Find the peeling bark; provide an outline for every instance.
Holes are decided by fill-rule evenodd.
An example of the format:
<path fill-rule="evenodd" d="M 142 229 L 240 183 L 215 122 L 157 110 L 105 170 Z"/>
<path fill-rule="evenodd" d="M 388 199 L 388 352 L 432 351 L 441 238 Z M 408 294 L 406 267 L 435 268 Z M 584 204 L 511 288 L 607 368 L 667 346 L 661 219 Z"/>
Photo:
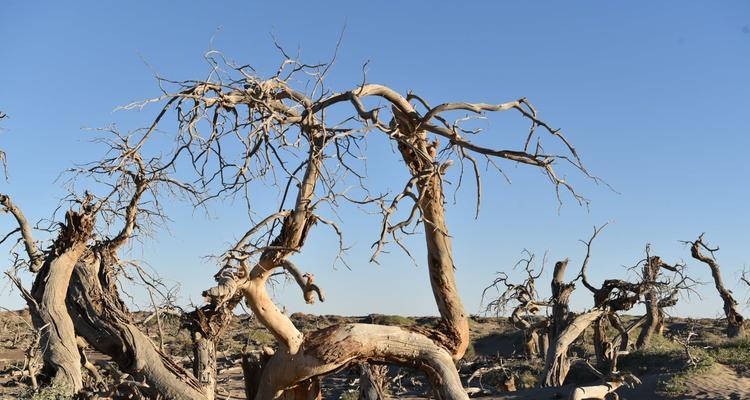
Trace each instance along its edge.
<path fill-rule="evenodd" d="M 88 204 L 83 204 L 81 213 L 70 211 L 66 214 L 66 220 L 44 263 L 37 274 L 31 289 L 31 295 L 35 301 L 29 304 L 33 323 L 36 329 L 41 331 L 40 345 L 44 363 L 42 374 L 52 383 L 62 384 L 68 394 L 75 394 L 83 388 L 80 357 L 73 322 L 64 304 L 74 266 L 85 250 L 93 228 L 94 220 L 88 209 Z"/>
<path fill-rule="evenodd" d="M 556 337 L 552 343 L 546 358 L 544 371 L 542 377 L 542 386 L 551 387 L 562 386 L 570 368 L 570 361 L 568 357 L 568 351 L 570 346 L 581 334 L 586 329 L 597 319 L 602 315 L 604 311 L 600 309 L 593 309 L 574 318 L 562 332 Z"/>
<path fill-rule="evenodd" d="M 360 370 L 359 387 L 359 400 L 383 400 L 387 398 L 386 394 L 387 376 L 387 366 L 375 365 L 367 363 L 364 363 L 359 366 Z"/>
<path fill-rule="evenodd" d="M 158 395 L 168 399 L 208 399 L 208 395 L 194 377 L 159 350 L 158 346 L 137 327 L 130 319 L 129 313 L 120 299 L 114 282 L 110 280 L 115 258 L 109 249 L 94 248 L 86 257 L 76 264 L 68 297 L 68 308 L 74 318 L 76 330 L 93 348 L 111 357 L 117 364 L 121 370 L 130 374 L 138 381 L 147 383 L 149 387 L 140 387 L 146 395 L 154 397 Z"/>
<path fill-rule="evenodd" d="M 648 258 L 643 267 L 643 281 L 645 286 L 644 299 L 644 303 L 646 310 L 646 320 L 637 340 L 636 347 L 640 349 L 648 346 L 654 334 L 661 335 L 663 330 L 665 316 L 659 304 L 659 298 L 656 286 L 659 273 L 661 268 L 665 265 L 658 256 L 653 256 Z"/>

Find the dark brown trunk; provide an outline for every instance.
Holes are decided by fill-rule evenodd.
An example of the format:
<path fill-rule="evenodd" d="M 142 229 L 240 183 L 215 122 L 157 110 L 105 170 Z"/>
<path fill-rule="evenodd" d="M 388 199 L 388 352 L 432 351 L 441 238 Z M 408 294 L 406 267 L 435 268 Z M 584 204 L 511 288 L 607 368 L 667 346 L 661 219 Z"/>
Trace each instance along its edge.
<path fill-rule="evenodd" d="M 744 318 L 737 310 L 738 303 L 733 297 L 730 291 L 725 286 L 721 274 L 720 267 L 717 261 L 712 257 L 705 256 L 700 250 L 701 246 L 712 252 L 719 249 L 708 249 L 703 242 L 702 234 L 698 240 L 692 244 L 691 251 L 692 257 L 707 264 L 711 271 L 715 286 L 721 297 L 723 302 L 723 307 L 727 322 L 726 335 L 731 338 L 745 336 Z"/>
<path fill-rule="evenodd" d="M 641 349 L 649 345 L 654 334 L 660 334 L 660 326 L 662 326 L 664 317 L 661 309 L 659 306 L 659 300 L 656 288 L 657 279 L 661 262 L 659 258 L 654 256 L 649 258 L 643 268 L 643 281 L 646 286 L 644 296 L 646 312 L 646 319 L 643 326 L 636 343 L 636 348 Z"/>

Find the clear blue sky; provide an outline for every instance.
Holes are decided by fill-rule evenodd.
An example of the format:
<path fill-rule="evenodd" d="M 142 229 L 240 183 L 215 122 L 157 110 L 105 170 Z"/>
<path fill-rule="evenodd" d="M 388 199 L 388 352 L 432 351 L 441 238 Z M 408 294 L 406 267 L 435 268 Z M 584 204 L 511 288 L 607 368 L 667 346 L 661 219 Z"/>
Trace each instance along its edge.
<path fill-rule="evenodd" d="M 361 64 L 370 59 L 368 80 L 419 93 L 434 103 L 450 100 L 499 102 L 527 96 L 550 124 L 564 129 L 594 173 L 606 179 L 620 194 L 577 178 L 577 188 L 593 201 L 589 211 L 568 198 L 559 212 L 552 188 L 539 173 L 528 168 L 506 166 L 513 183 L 487 173 L 481 219 L 473 220 L 473 188 L 468 185 L 448 211 L 450 231 L 454 238 L 457 278 L 467 311 L 479 312 L 480 291 L 498 270 L 509 271 L 524 248 L 549 255 L 551 261 L 570 256 L 573 274 L 585 252 L 578 239 L 587 238 L 593 225 L 613 221 L 596 244 L 591 274 L 594 281 L 627 274 L 623 267 L 641 259 L 645 243 L 669 262 L 684 259 L 697 278 L 710 280 L 707 268 L 691 261 L 688 250 L 679 240 L 692 239 L 705 230 L 710 243 L 718 243 L 726 281 L 743 300 L 750 292 L 738 284 L 739 271 L 750 262 L 749 168 L 745 153 L 750 145 L 750 2 L 468 2 L 442 5 L 431 2 L 283 2 L 276 6 L 251 2 L 40 2 L 6 1 L 0 11 L 0 109 L 11 117 L 1 123 L 0 145 L 8 154 L 10 181 L 0 183 L 2 192 L 10 192 L 32 220 L 49 217 L 63 191 L 56 179 L 62 169 L 97 156 L 82 127 L 100 127 L 116 122 L 126 127 L 145 126 L 158 111 L 152 107 L 140 112 L 113 111 L 117 106 L 160 94 L 151 68 L 171 79 L 204 78 L 207 68 L 202 57 L 214 36 L 213 46 L 234 60 L 255 65 L 267 73 L 280 60 L 269 33 L 311 62 L 328 60 L 343 26 L 347 28 L 330 85 L 343 90 L 360 81 Z M 335 237 L 323 227 L 316 228 L 303 254 L 295 259 L 327 289 L 329 302 L 306 306 L 295 286 L 280 286 L 275 291 L 278 301 L 291 311 L 346 314 L 391 313 L 422 315 L 436 313 L 427 278 L 421 240 L 415 240 L 419 264 L 416 268 L 398 251 L 383 258 L 380 267 L 369 263 L 369 245 L 377 235 L 374 222 L 354 212 L 344 214 L 351 269 L 331 267 L 336 250 Z M 175 221 L 155 239 L 133 249 L 132 257 L 144 260 L 167 279 L 181 284 L 183 301 L 198 301 L 216 267 L 201 257 L 220 252 L 247 227 L 240 204 L 215 205 L 210 219 L 177 203 L 169 208 Z M 709 284 L 699 290 L 704 297 L 681 300 L 675 315 L 717 316 L 721 311 L 719 298 Z M 485 134 L 489 143 L 524 133 L 507 118 L 490 117 Z M 387 182 L 400 165 L 380 165 L 371 171 L 376 182 Z M 14 309 L 22 304 L 4 283 L 0 288 L 0 304 Z M 591 305 L 581 288 L 572 303 L 578 310 Z M 369 156 L 376 161 L 395 157 L 377 146 Z M 13 227 L 7 216 L 0 219 L 3 232 Z"/>

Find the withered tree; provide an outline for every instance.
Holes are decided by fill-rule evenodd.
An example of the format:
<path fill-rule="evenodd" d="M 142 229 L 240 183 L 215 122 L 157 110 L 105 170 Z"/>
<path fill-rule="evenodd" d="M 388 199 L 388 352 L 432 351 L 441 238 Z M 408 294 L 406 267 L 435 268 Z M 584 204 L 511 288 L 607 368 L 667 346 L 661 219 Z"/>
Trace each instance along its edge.
<path fill-rule="evenodd" d="M 176 155 L 188 153 L 197 156 L 190 160 L 208 184 L 217 184 L 220 195 L 244 190 L 253 179 L 273 172 L 283 177 L 284 196 L 278 211 L 260 220 L 224 255 L 225 265 L 217 276 L 219 285 L 204 292 L 209 304 L 202 311 L 203 315 L 221 314 L 219 310 L 230 309 L 243 297 L 259 320 L 274 334 L 279 346 L 261 369 L 256 398 L 272 398 L 299 386 L 314 388 L 318 379 L 355 361 L 373 361 L 417 367 L 430 377 L 438 398 L 465 398 L 453 361 L 460 358 L 468 345 L 468 321 L 456 289 L 452 251 L 445 219 L 443 177 L 454 162 L 470 165 L 479 184 L 479 158 L 504 159 L 541 168 L 557 188 L 568 188 L 578 201 L 584 201 L 552 168 L 555 160 L 563 159 L 587 174 L 574 150 L 559 132 L 541 121 L 525 99 L 499 104 L 444 103 L 433 107 L 415 94 L 402 95 L 385 86 L 365 83 L 338 94 L 325 90 L 323 79 L 328 66 L 307 66 L 288 58 L 273 78 L 261 79 L 247 65 L 230 68 L 238 76 L 217 80 L 183 83 L 177 92 L 164 94 L 165 109 L 178 109 L 179 134 Z M 391 327 L 366 324 L 341 324 L 303 335 L 275 305 L 266 292 L 266 282 L 279 268 L 300 277 L 300 269 L 288 258 L 301 249 L 314 224 L 323 223 L 339 232 L 339 227 L 319 214 L 321 207 L 331 207 L 342 200 L 379 207 L 384 217 L 374 248 L 373 262 L 389 242 L 401 245 L 400 236 L 418 224 L 423 224 L 428 256 L 428 272 L 442 321 L 438 329 Z M 339 189 L 342 175 L 354 176 L 364 185 L 367 179 L 355 165 L 360 157 L 358 147 L 371 131 L 380 131 L 397 146 L 410 177 L 396 196 L 354 196 Z M 461 129 L 461 118 L 452 123 L 447 119 L 451 112 L 474 113 L 517 110 L 532 123 L 520 150 L 507 150 L 483 146 L 467 138 L 475 133 Z M 559 156 L 544 152 L 537 138 L 538 128 L 561 140 L 567 155 Z M 306 93 L 293 88 L 294 76 L 302 72 L 314 77 Z M 278 154 L 289 151 L 307 153 L 301 162 L 291 163 Z M 404 220 L 393 221 L 403 201 L 413 202 Z M 244 152 L 234 160 L 225 150 L 230 139 Z M 315 291 L 306 279 L 296 279 L 309 300 Z M 216 155 L 213 173 L 207 173 L 202 155 Z M 328 114 L 345 116 L 332 124 L 327 119 Z M 141 141 L 146 141 L 152 130 L 146 132 Z M 367 103 L 379 102 L 380 106 L 368 107 Z"/>
<path fill-rule="evenodd" d="M 569 299 L 575 288 L 575 282 L 565 282 L 564 276 L 568 265 L 567 259 L 555 263 L 551 284 L 551 296 L 547 299 L 539 299 L 535 283 L 544 271 L 542 267 L 538 273 L 534 273 L 532 263 L 534 259 L 533 255 L 527 252 L 528 256 L 518 263 L 524 263 L 527 277 L 521 284 L 510 283 L 506 274 L 502 272 L 483 293 L 483 300 L 489 289 L 494 288 L 500 291 L 499 295 L 487 304 L 486 309 L 501 315 L 511 304 L 515 304 L 510 318 L 514 325 L 521 330 L 524 338 L 523 353 L 529 356 L 537 356 L 546 361 L 542 379 L 542 386 L 562 386 L 570 368 L 569 348 L 594 319 L 601 314 L 601 310 L 593 309 L 580 315 L 575 315 L 569 311 Z M 543 308 L 546 315 L 539 315 Z"/>
<path fill-rule="evenodd" d="M 489 292 L 492 288 L 498 292 L 496 296 L 484 306 L 485 313 L 492 313 L 498 316 L 504 314 L 513 304 L 510 320 L 521 332 L 523 340 L 522 347 L 522 354 L 531 357 L 545 357 L 548 345 L 548 335 L 551 322 L 545 315 L 541 315 L 542 310 L 552 306 L 548 299 L 540 299 L 536 287 L 536 281 L 542 274 L 544 270 L 544 263 L 538 272 L 534 272 L 535 255 L 525 250 L 526 256 L 515 265 L 523 264 L 527 276 L 522 283 L 516 284 L 509 282 L 509 276 L 504 272 L 498 272 L 497 276 L 491 284 L 482 291 L 482 302 L 489 297 Z"/>
<path fill-rule="evenodd" d="M 547 357 L 543 379 L 543 386 L 559 386 L 563 384 L 571 364 L 567 354 L 570 346 L 589 326 L 593 326 L 594 333 L 593 337 L 597 368 L 587 364 L 603 380 L 604 384 L 587 387 L 588 394 L 599 393 L 607 393 L 624 384 L 632 384 L 637 382 L 636 378 L 620 372 L 617 368 L 617 356 L 627 352 L 630 345 L 630 335 L 636 328 L 657 318 L 663 323 L 664 308 L 674 306 L 681 292 L 690 291 L 694 281 L 683 274 L 683 266 L 678 264 L 673 266 L 665 263 L 658 257 L 650 255 L 647 247 L 646 259 L 639 262 L 636 267 L 644 263 L 643 270 L 652 275 L 644 275 L 635 283 L 619 279 L 605 279 L 599 288 L 590 283 L 587 272 L 590 261 L 593 241 L 606 225 L 595 229 L 589 240 L 583 242 L 587 249 L 578 277 L 568 285 L 572 291 L 574 281 L 580 281 L 592 293 L 594 300 L 593 308 L 567 320 L 562 331 L 553 337 Z M 648 305 L 651 300 L 655 306 L 643 317 L 627 327 L 622 323 L 619 313 L 627 311 L 641 301 Z M 665 277 L 657 271 L 655 276 L 652 272 L 656 268 L 674 271 L 674 276 Z M 615 337 L 609 338 L 606 333 L 607 323 L 618 331 Z M 556 281 L 563 281 L 556 277 L 553 281 L 553 294 Z"/>
<path fill-rule="evenodd" d="M 225 265 L 217 276 L 218 285 L 204 292 L 209 303 L 204 315 L 214 310 L 231 309 L 243 297 L 259 320 L 274 334 L 279 346 L 261 369 L 255 398 L 274 398 L 289 390 L 301 387 L 315 391 L 318 379 L 353 362 L 371 361 L 415 367 L 426 373 L 438 398 L 466 398 L 453 362 L 462 357 L 468 345 L 468 321 L 456 288 L 451 244 L 445 220 L 443 177 L 454 162 L 468 163 L 479 183 L 479 158 L 508 160 L 541 168 L 557 188 L 568 188 L 578 201 L 584 201 L 553 169 L 554 160 L 563 159 L 587 174 L 575 152 L 562 135 L 537 118 L 534 110 L 525 99 L 499 104 L 444 103 L 434 107 L 415 94 L 402 95 L 386 86 L 364 83 L 341 93 L 328 92 L 322 79 L 329 66 L 307 66 L 288 58 L 273 78 L 261 79 L 247 66 L 234 67 L 237 77 L 210 81 L 183 83 L 178 92 L 165 94 L 166 108 L 177 108 L 181 145 L 174 154 L 189 153 L 197 156 L 191 162 L 208 183 L 218 183 L 220 193 L 232 193 L 243 190 L 252 179 L 272 171 L 284 177 L 284 195 L 278 211 L 260 220 L 224 255 Z M 428 271 L 442 323 L 436 329 L 354 324 L 337 325 L 303 335 L 270 299 L 265 287 L 268 280 L 279 268 L 299 278 L 301 271 L 288 257 L 300 251 L 314 224 L 323 223 L 340 232 L 338 226 L 321 216 L 319 209 L 344 201 L 380 207 L 384 218 L 374 247 L 373 262 L 389 242 L 401 244 L 399 236 L 418 223 L 423 225 L 428 257 Z M 355 197 L 339 189 L 343 173 L 364 183 L 367 179 L 354 165 L 360 157 L 358 147 L 371 131 L 378 131 L 395 144 L 410 176 L 401 192 L 393 196 Z M 461 129 L 461 118 L 452 123 L 447 119 L 451 112 L 474 113 L 515 110 L 532 123 L 520 150 L 507 150 L 483 146 L 467 138 L 476 133 Z M 538 142 L 537 127 L 562 140 L 567 157 L 546 153 Z M 302 71 L 314 77 L 306 94 L 293 88 L 294 76 Z M 279 156 L 280 151 L 305 152 L 303 161 L 293 164 Z M 213 154 L 219 162 L 213 174 L 205 174 L 203 155 Z M 231 138 L 243 152 L 237 160 L 231 159 L 224 149 Z M 308 279 L 296 279 L 308 300 L 317 292 Z M 403 200 L 413 202 L 404 220 L 392 221 Z M 344 115 L 343 119 L 330 124 L 327 115 Z M 368 108 L 367 102 L 381 104 Z M 142 136 L 144 142 L 153 130 Z"/>
<path fill-rule="evenodd" d="M 7 194 L 0 194 L 0 211 L 11 214 L 16 220 L 18 227 L 11 232 L 20 234 L 22 244 L 26 252 L 27 259 L 18 258 L 14 269 L 20 268 L 22 263 L 36 274 L 31 290 L 26 290 L 17 279 L 18 287 L 30 310 L 34 327 L 41 332 L 40 343 L 42 349 L 43 367 L 41 373 L 43 383 L 51 383 L 59 385 L 69 394 L 77 393 L 83 386 L 80 358 L 75 338 L 74 325 L 65 307 L 65 300 L 71 276 L 76 263 L 85 250 L 92 233 L 95 206 L 91 202 L 90 196 L 83 200 L 78 211 L 69 210 L 65 216 L 65 221 L 60 224 L 55 238 L 48 249 L 41 251 L 32 235 L 32 228 L 22 211 Z"/>
<path fill-rule="evenodd" d="M 26 258 L 16 255 L 15 271 L 24 266 L 37 275 L 30 291 L 26 290 L 14 273 L 9 274 L 27 302 L 35 325 L 47 328 L 42 331 L 41 344 L 44 366 L 42 374 L 49 382 L 62 384 L 72 394 L 82 389 L 81 362 L 86 356 L 79 351 L 78 334 L 94 348 L 110 356 L 122 369 L 140 381 L 145 381 L 145 394 L 173 397 L 173 390 L 190 395 L 202 393 L 194 379 L 163 354 L 135 324 L 118 291 L 117 283 L 126 265 L 120 261 L 117 251 L 138 231 L 148 225 L 150 219 L 162 217 L 157 197 L 153 195 L 150 201 L 155 207 L 147 208 L 141 204 L 145 192 L 156 190 L 156 185 L 167 185 L 171 190 L 192 193 L 189 185 L 184 185 L 162 173 L 156 159 L 144 161 L 137 152 L 130 152 L 128 138 L 113 132 L 115 139 L 105 141 L 110 145 L 107 158 L 83 168 L 76 168 L 76 175 L 88 175 L 108 189 L 100 198 L 88 192 L 82 201 L 73 197 L 73 202 L 81 202 L 80 211 L 68 211 L 49 250 L 42 252 L 32 236 L 33 229 L 20 209 L 5 194 L 0 197 L 3 209 L 14 216 L 18 225 L 19 241 L 26 253 Z M 115 225 L 118 221 L 123 225 L 118 230 Z M 96 218 L 102 223 L 97 227 Z"/>
<path fill-rule="evenodd" d="M 690 289 L 685 284 L 691 282 L 691 279 L 683 274 L 684 264 L 669 265 L 659 257 L 650 255 L 650 248 L 646 246 L 646 258 L 640 262 L 642 266 L 641 280 L 640 285 L 644 294 L 644 304 L 646 309 L 645 320 L 636 342 L 636 348 L 643 348 L 648 346 L 654 334 L 662 335 L 665 328 L 665 309 L 676 305 L 681 289 Z M 664 276 L 662 270 L 670 271 L 680 278 L 676 281 Z"/>
<path fill-rule="evenodd" d="M 216 343 L 242 299 L 277 341 L 277 348 L 265 351 L 254 366 L 247 367 L 246 392 L 256 399 L 319 397 L 320 378 L 354 363 L 371 362 L 402 365 L 423 371 L 431 381 L 437 399 L 466 399 L 454 362 L 462 357 L 469 343 L 468 320 L 456 287 L 451 241 L 445 219 L 444 177 L 457 162 L 459 183 L 466 165 L 472 170 L 477 186 L 477 211 L 479 204 L 481 158 L 494 167 L 498 159 L 538 167 L 553 184 L 559 199 L 561 190 L 568 190 L 578 202 L 586 202 L 553 168 L 560 160 L 590 177 L 574 149 L 560 132 L 541 121 L 526 98 L 499 104 L 471 103 L 445 103 L 434 106 L 413 93 L 403 95 L 386 86 L 364 82 L 344 92 L 332 92 L 323 83 L 331 64 L 305 65 L 288 56 L 273 76 L 262 79 L 251 67 L 215 62 L 222 57 L 212 52 L 208 57 L 213 67 L 208 80 L 177 82 L 159 98 L 130 106 L 138 108 L 155 101 L 165 104 L 149 128 L 109 140 L 111 152 L 103 160 L 77 170 L 81 175 L 110 184 L 111 191 L 93 200 L 90 195 L 80 202 L 80 211 L 69 211 L 56 240 L 47 252 L 37 249 L 27 221 L 6 195 L 2 198 L 4 208 L 16 217 L 30 268 L 38 273 L 29 298 L 36 301 L 37 325 L 52 323 L 64 327 L 46 341 L 45 369 L 71 384 L 71 393 L 80 389 L 80 366 L 74 333 L 83 336 L 91 346 L 113 358 L 120 368 L 146 384 L 140 389 L 148 395 L 176 399 L 213 399 L 216 381 Z M 217 284 L 202 293 L 208 302 L 187 316 L 186 324 L 195 340 L 195 363 L 192 374 L 176 364 L 136 326 L 118 292 L 117 277 L 123 266 L 119 252 L 149 218 L 162 216 L 155 187 L 165 187 L 195 198 L 201 204 L 244 195 L 251 216 L 254 203 L 249 200 L 257 182 L 268 182 L 281 193 L 277 210 L 252 222 L 252 226 L 221 256 L 222 267 L 215 277 Z M 289 257 L 300 252 L 315 224 L 329 225 L 341 238 L 342 231 L 334 221 L 324 218 L 322 210 L 337 208 L 342 201 L 379 209 L 383 217 L 375 242 L 372 261 L 390 244 L 407 249 L 401 239 L 421 225 L 425 239 L 429 277 L 441 319 L 437 329 L 359 324 L 342 324 L 303 334 L 269 297 L 266 285 L 279 271 L 291 275 L 299 285 L 307 302 L 325 298 L 313 275 L 304 273 Z M 379 132 L 397 148 L 409 177 L 396 195 L 370 195 L 364 171 L 364 145 L 372 132 Z M 518 150 L 481 145 L 473 139 L 479 132 L 464 127 L 467 115 L 512 110 L 531 122 Z M 166 120 L 173 117 L 178 121 L 173 150 L 158 149 L 163 158 L 142 156 Z M 560 141 L 560 154 L 546 150 L 541 143 L 541 131 Z M 190 186 L 171 177 L 175 172 L 186 175 L 190 170 L 196 177 Z M 343 188 L 350 178 L 358 184 L 358 194 Z M 103 226 L 93 238 L 95 215 Z M 412 202 L 398 221 L 403 202 Z"/>
<path fill-rule="evenodd" d="M 111 136 L 103 140 L 108 149 L 107 156 L 100 161 L 77 168 L 77 177 L 106 183 L 114 189 L 101 200 L 100 214 L 107 228 L 97 240 L 92 241 L 74 269 L 67 298 L 67 307 L 75 323 L 76 332 L 97 350 L 110 356 L 120 368 L 138 381 L 147 383 L 139 390 L 150 397 L 163 396 L 169 398 L 213 398 L 214 386 L 204 387 L 194 376 L 174 362 L 137 325 L 121 297 L 118 283 L 127 267 L 135 269 L 133 274 L 149 281 L 148 275 L 139 265 L 121 260 L 119 250 L 136 235 L 164 217 L 160 204 L 160 191 L 196 198 L 199 194 L 194 188 L 167 175 L 167 170 L 159 158 L 143 159 L 130 143 L 131 137 L 111 130 Z M 152 282 L 147 283 L 156 289 Z"/>
<path fill-rule="evenodd" d="M 711 271 L 715 286 L 723 302 L 723 307 L 727 322 L 726 335 L 731 338 L 744 336 L 745 332 L 744 319 L 737 309 L 738 304 L 731 292 L 724 284 L 721 274 L 720 266 L 715 257 L 715 252 L 719 250 L 719 247 L 711 248 L 703 241 L 703 233 L 698 238 L 698 239 L 692 242 L 685 242 L 691 244 L 691 254 L 693 258 L 707 265 Z M 704 255 L 703 250 L 708 252 L 710 256 Z"/>

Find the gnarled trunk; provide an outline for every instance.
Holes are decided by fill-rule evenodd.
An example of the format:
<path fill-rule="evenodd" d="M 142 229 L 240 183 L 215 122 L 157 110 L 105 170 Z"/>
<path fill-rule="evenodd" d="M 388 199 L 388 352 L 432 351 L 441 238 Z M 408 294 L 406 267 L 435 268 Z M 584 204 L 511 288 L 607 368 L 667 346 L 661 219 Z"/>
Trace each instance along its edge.
<path fill-rule="evenodd" d="M 657 279 L 661 262 L 659 257 L 648 257 L 648 259 L 643 267 L 643 280 L 646 288 L 644 296 L 646 313 L 646 318 L 642 329 L 636 343 L 636 347 L 640 349 L 648 346 L 654 334 L 662 334 L 664 323 L 664 314 L 660 306 L 656 286 Z"/>
<path fill-rule="evenodd" d="M 85 250 L 93 228 L 94 219 L 87 209 L 89 205 L 84 205 L 80 213 L 69 211 L 66 215 L 66 222 L 62 227 L 60 233 L 35 279 L 30 293 L 35 301 L 28 300 L 34 328 L 41 332 L 40 343 L 44 365 L 42 371 L 43 376 L 52 383 L 61 384 L 69 395 L 76 393 L 82 389 L 83 384 L 80 359 L 73 322 L 66 308 L 65 300 L 74 266 Z"/>
<path fill-rule="evenodd" d="M 451 242 L 445 220 L 444 196 L 442 186 L 442 176 L 450 162 L 437 167 L 436 158 L 437 142 L 432 143 L 428 142 L 425 131 L 414 131 L 413 123 L 406 118 L 401 111 L 394 107 L 394 115 L 399 121 L 399 130 L 408 137 L 411 147 L 399 142 L 399 150 L 416 183 L 419 194 L 419 207 L 424 225 L 428 259 L 428 268 L 432 290 L 441 318 L 440 330 L 445 334 L 441 344 L 450 351 L 454 360 L 462 358 L 469 344 L 469 328 L 468 319 L 459 295 L 456 284 Z"/>
<path fill-rule="evenodd" d="M 112 276 L 115 259 L 113 254 L 106 249 L 92 248 L 91 252 L 75 266 L 68 298 L 68 308 L 75 322 L 76 332 L 81 336 L 95 349 L 111 357 L 118 365 L 121 370 L 130 374 L 137 380 L 147 382 L 148 388 L 141 389 L 149 396 L 161 396 L 167 399 L 208 399 L 209 395 L 193 376 L 160 351 L 157 345 L 132 322 L 126 308 L 120 299 Z"/>
<path fill-rule="evenodd" d="M 549 333 L 550 337 L 557 337 L 560 333 L 566 329 L 570 315 L 569 304 L 570 297 L 575 288 L 575 283 L 564 283 L 564 276 L 568 263 L 567 259 L 556 263 L 553 273 L 553 278 L 551 282 L 552 304 L 552 321 L 550 325 Z"/>
<path fill-rule="evenodd" d="M 402 327 L 364 324 L 348 324 L 333 326 L 308 334 L 300 347 L 300 352 L 295 355 L 281 351 L 273 355 L 265 366 L 256 398 L 262 400 L 279 398 L 285 390 L 291 389 L 299 382 L 325 375 L 343 368 L 356 361 L 363 360 L 393 364 L 418 369 L 426 374 L 433 386 L 433 391 L 437 399 L 468 399 L 467 395 L 463 388 L 450 353 L 445 349 L 423 335 Z"/>
<path fill-rule="evenodd" d="M 359 400 L 382 400 L 386 399 L 387 370 L 387 366 L 379 365 L 373 365 L 369 363 L 364 363 L 359 366 L 360 370 L 359 387 Z"/>
<path fill-rule="evenodd" d="M 216 348 L 216 344 L 214 340 L 204 336 L 199 332 L 192 332 L 193 346 L 193 354 L 194 358 L 193 365 L 193 374 L 203 388 L 207 400 L 213 400 L 215 396 L 215 391 L 217 379 Z"/>
<path fill-rule="evenodd" d="M 730 290 L 725 287 L 721 274 L 720 266 L 714 258 L 703 255 L 700 249 L 702 246 L 712 252 L 718 249 L 709 249 L 703 242 L 703 235 L 701 235 L 698 240 L 692 243 L 691 252 L 692 257 L 708 265 L 711 271 L 715 286 L 721 297 L 723 302 L 723 307 L 727 322 L 726 335 L 731 338 L 745 336 L 744 318 L 737 310 L 738 303 L 733 297 Z"/>
<path fill-rule="evenodd" d="M 597 309 L 593 309 L 574 318 L 562 332 L 555 338 L 547 354 L 543 373 L 542 386 L 551 387 L 562 386 L 570 368 L 570 361 L 568 358 L 568 351 L 570 346 L 580 335 L 590 325 L 603 314 L 603 310 Z"/>

